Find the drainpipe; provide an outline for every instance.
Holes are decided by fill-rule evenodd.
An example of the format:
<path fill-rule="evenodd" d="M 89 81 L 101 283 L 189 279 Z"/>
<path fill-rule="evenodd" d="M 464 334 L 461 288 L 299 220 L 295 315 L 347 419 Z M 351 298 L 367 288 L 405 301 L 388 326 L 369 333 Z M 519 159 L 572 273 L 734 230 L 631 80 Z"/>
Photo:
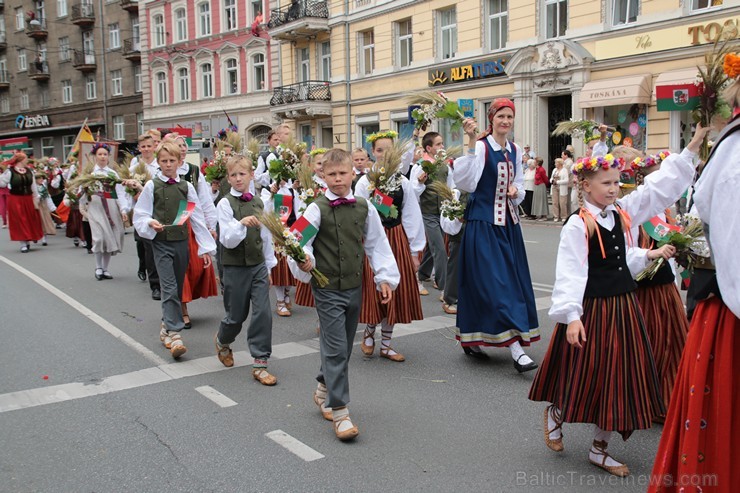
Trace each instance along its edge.
<path fill-rule="evenodd" d="M 104 13 L 103 8 L 103 0 L 98 0 L 98 2 L 100 13 L 100 27 L 102 47 L 102 69 L 103 103 L 104 125 L 104 133 L 108 139 L 112 140 L 112 136 L 107 134 L 108 124 L 108 104 L 107 83 L 106 45 Z"/>
<path fill-rule="evenodd" d="M 349 0 L 345 0 L 345 6 L 344 10 L 345 20 L 344 24 L 345 30 L 345 52 L 346 56 L 345 65 L 345 80 L 346 89 L 345 93 L 346 101 L 346 115 L 347 137 L 347 149 L 348 151 L 352 149 L 351 109 L 351 94 L 350 75 L 351 71 L 350 66 L 350 36 L 349 29 L 350 25 L 348 17 L 349 15 Z"/>

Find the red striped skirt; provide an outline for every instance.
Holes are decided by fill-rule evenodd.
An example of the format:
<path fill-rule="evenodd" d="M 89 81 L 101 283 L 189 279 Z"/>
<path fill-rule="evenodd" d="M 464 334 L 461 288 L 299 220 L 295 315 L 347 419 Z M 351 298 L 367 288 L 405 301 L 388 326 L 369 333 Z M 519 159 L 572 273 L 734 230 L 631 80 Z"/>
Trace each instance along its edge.
<path fill-rule="evenodd" d="M 400 282 L 392 297 L 390 302 L 386 305 L 381 304 L 381 298 L 374 281 L 374 274 L 366 257 L 364 261 L 364 266 L 362 290 L 363 299 L 359 322 L 367 324 L 379 324 L 385 317 L 390 325 L 394 325 L 398 323 L 409 323 L 414 320 L 422 320 L 423 316 L 421 302 L 414 268 L 410 253 L 410 245 L 401 224 L 385 231 L 400 272 Z"/>
<path fill-rule="evenodd" d="M 284 255 L 276 253 L 275 254 L 278 264 L 271 270 L 272 286 L 292 286 L 296 284 L 296 281 L 292 274 L 291 274 L 287 259 Z"/>
<path fill-rule="evenodd" d="M 315 307 L 315 302 L 310 283 L 297 282 L 297 286 L 294 301 L 296 305 L 307 307 Z"/>
<path fill-rule="evenodd" d="M 654 417 L 664 413 L 661 390 L 642 316 L 634 292 L 607 298 L 584 298 L 582 319 L 587 339 L 583 344 L 583 350 L 567 343 L 566 336 L 567 325 L 558 323 L 552 336 L 547 353 L 534 379 L 529 395 L 530 400 L 551 402 L 560 408 L 564 422 L 594 423 L 603 430 L 616 431 L 626 440 L 634 430 L 650 428 Z"/>
<path fill-rule="evenodd" d="M 740 321 L 719 298 L 713 297 L 698 303 L 693 316 L 653 469 L 649 493 L 682 491 L 681 484 L 687 485 L 685 491 L 700 491 L 687 486 L 699 484 L 704 492 L 727 493 L 736 491 L 740 482 L 740 424 L 737 419 L 740 415 Z M 675 484 L 666 485 L 668 476 Z"/>
<path fill-rule="evenodd" d="M 78 238 L 83 239 L 86 237 L 84 235 L 82 215 L 79 209 L 79 206 L 75 205 L 70 208 L 69 215 L 67 220 L 66 235 L 67 238 Z"/>
<path fill-rule="evenodd" d="M 638 288 L 636 293 L 644 319 L 646 331 L 649 339 L 658 376 L 661 383 L 663 400 L 667 407 L 669 403 L 689 327 L 688 322 L 679 293 L 674 283 Z"/>
<path fill-rule="evenodd" d="M 204 262 L 198 255 L 198 245 L 193 231 L 188 220 L 189 237 L 188 241 L 189 253 L 189 259 L 188 266 L 183 287 L 182 302 L 187 303 L 200 298 L 206 298 L 219 295 L 219 292 L 213 263 L 209 268 L 204 268 Z"/>
<path fill-rule="evenodd" d="M 42 225 L 39 211 L 35 208 L 32 195 L 17 195 L 9 194 L 7 202 L 8 216 L 8 227 L 11 241 L 36 241 L 41 239 L 43 235 Z"/>

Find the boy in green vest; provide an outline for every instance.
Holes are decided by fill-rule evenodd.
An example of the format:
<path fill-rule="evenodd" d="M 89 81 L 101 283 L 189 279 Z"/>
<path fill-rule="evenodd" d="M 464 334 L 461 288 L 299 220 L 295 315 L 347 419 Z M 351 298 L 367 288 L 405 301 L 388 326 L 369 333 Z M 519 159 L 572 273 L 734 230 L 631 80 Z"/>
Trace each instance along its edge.
<path fill-rule="evenodd" d="M 163 318 L 160 333 L 160 339 L 176 360 L 187 351 L 179 333 L 184 327 L 181 303 L 182 289 L 189 260 L 188 239 L 188 231 L 185 221 L 190 220 L 198 245 L 198 253 L 203 259 L 205 268 L 209 268 L 211 264 L 210 253 L 216 251 L 216 244 L 207 228 L 196 190 L 192 185 L 178 176 L 177 170 L 181 161 L 181 151 L 176 142 L 164 142 L 159 146 L 157 157 L 160 170 L 153 179 L 144 186 L 134 210 L 134 227 L 141 237 L 152 241 L 154 260 L 160 280 Z M 187 210 L 192 210 L 189 220 L 187 216 Z"/>
<path fill-rule="evenodd" d="M 225 316 L 220 325 L 215 341 L 218 359 L 228 368 L 234 365 L 233 353 L 230 344 L 234 342 L 248 316 L 251 301 L 253 310 L 247 334 L 249 349 L 254 360 L 252 368 L 253 377 L 262 384 L 270 386 L 277 384 L 277 379 L 266 370 L 272 347 L 272 320 L 269 297 L 270 271 L 277 263 L 273 249 L 271 233 L 255 217 L 263 212 L 264 206 L 260 198 L 249 192 L 254 173 L 251 161 L 244 156 L 230 157 L 227 163 L 227 177 L 231 187 L 230 192 L 216 205 L 219 228 L 219 240 L 223 247 L 222 254 Z"/>
<path fill-rule="evenodd" d="M 317 377 L 318 387 L 314 395 L 314 401 L 319 407 L 325 419 L 332 420 L 336 436 L 341 440 L 351 440 L 360 433 L 350 419 L 347 406 L 349 399 L 348 364 L 358 323 L 362 299 L 363 249 L 375 274 L 375 283 L 385 303 L 390 302 L 393 291 L 400 281 L 400 274 L 377 211 L 365 199 L 353 197 L 351 186 L 354 175 L 350 154 L 342 149 L 332 149 L 325 154 L 324 176 L 328 189 L 325 195 L 318 198 L 306 208 L 303 217 L 318 231 L 306 244 L 307 261 L 299 265 L 291 260 L 290 265 L 295 276 L 302 282 L 311 283 L 321 327 L 320 338 L 321 369 Z M 308 273 L 314 266 L 330 280 L 326 286 L 320 288 Z"/>

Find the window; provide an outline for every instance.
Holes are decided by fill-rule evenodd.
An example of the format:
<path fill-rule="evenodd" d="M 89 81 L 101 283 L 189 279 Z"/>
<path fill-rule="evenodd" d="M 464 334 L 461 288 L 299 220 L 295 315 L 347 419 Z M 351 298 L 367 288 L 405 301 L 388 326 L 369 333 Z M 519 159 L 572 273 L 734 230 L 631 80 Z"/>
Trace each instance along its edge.
<path fill-rule="evenodd" d="M 599 109 L 596 109 L 595 117 L 602 118 L 597 121 L 620 122 L 615 124 L 615 128 L 621 136 L 621 140 L 616 140 L 620 137 L 610 139 L 614 145 L 624 145 L 627 138 L 632 141 L 631 145 L 634 149 L 645 152 L 647 145 L 647 129 L 649 125 L 647 118 L 647 106 L 643 104 L 629 104 L 625 105 L 603 106 L 603 119 L 599 114 Z M 645 127 L 639 124 L 640 121 L 646 122 Z M 635 134 L 631 133 L 634 129 Z"/>
<path fill-rule="evenodd" d="M 210 4 L 207 2 L 203 2 L 198 5 L 199 29 L 199 37 L 208 36 L 211 34 L 211 23 Z"/>
<path fill-rule="evenodd" d="M 122 87 L 122 70 L 115 70 L 111 72 L 111 90 L 113 96 L 119 96 L 123 94 Z"/>
<path fill-rule="evenodd" d="M 96 80 L 94 75 L 88 75 L 86 78 L 86 100 L 92 100 L 96 99 L 97 95 L 96 90 Z"/>
<path fill-rule="evenodd" d="M 8 97 L 9 96 L 3 95 L 0 99 L 0 113 L 1 113 L 5 114 L 10 112 L 10 101 Z"/>
<path fill-rule="evenodd" d="M 556 38 L 564 35 L 567 28 L 567 0 L 545 0 L 546 16 L 546 38 L 549 39 Z"/>
<path fill-rule="evenodd" d="M 407 19 L 397 23 L 397 28 L 398 40 L 396 48 L 397 52 L 397 65 L 401 67 L 406 67 L 410 66 L 413 60 L 412 27 L 411 19 Z"/>
<path fill-rule="evenodd" d="M 168 100 L 168 96 L 167 95 L 168 91 L 167 82 L 167 76 L 165 72 L 159 72 L 155 74 L 156 88 L 156 103 L 162 105 L 167 104 Z"/>
<path fill-rule="evenodd" d="M 449 119 L 439 119 L 439 132 L 443 137 L 446 146 L 450 147 L 455 146 L 463 146 L 463 137 L 464 135 L 461 129 L 452 129 L 453 122 Z"/>
<path fill-rule="evenodd" d="M 301 142 L 304 142 L 309 149 L 313 147 L 314 141 L 313 137 L 311 133 L 311 124 L 301 124 L 300 127 Z"/>
<path fill-rule="evenodd" d="M 60 62 L 65 61 L 69 61 L 71 56 L 70 54 L 70 50 L 69 37 L 65 37 L 59 38 L 58 42 L 59 50 L 59 56 Z"/>
<path fill-rule="evenodd" d="M 178 101 L 190 101 L 190 85 L 189 70 L 186 68 L 181 68 L 177 70 L 178 82 Z"/>
<path fill-rule="evenodd" d="M 442 59 L 448 59 L 454 57 L 457 50 L 457 37 L 456 14 L 455 8 L 444 10 L 439 12 L 439 35 L 440 43 L 439 50 Z"/>
<path fill-rule="evenodd" d="M 175 27 L 176 41 L 180 42 L 187 40 L 187 25 L 186 8 L 177 8 L 174 13 L 175 21 Z"/>
<path fill-rule="evenodd" d="M 54 155 L 54 137 L 41 137 L 41 149 L 43 157 L 50 157 Z"/>
<path fill-rule="evenodd" d="M 72 85 L 71 80 L 64 80 L 61 82 L 62 90 L 62 103 L 68 104 L 73 102 L 73 98 Z"/>
<path fill-rule="evenodd" d="M 697 10 L 706 9 L 712 7 L 719 6 L 723 5 L 723 0 L 692 0 L 691 7 L 693 11 Z"/>
<path fill-rule="evenodd" d="M 613 26 L 622 25 L 635 22 L 637 18 L 639 7 L 639 0 L 613 0 Z"/>
<path fill-rule="evenodd" d="M 83 48 L 85 60 L 85 63 L 95 64 L 94 36 L 93 31 L 84 31 L 82 37 L 83 35 Z"/>
<path fill-rule="evenodd" d="M 140 25 L 138 16 L 134 16 L 136 17 L 131 17 L 132 33 L 133 40 L 136 47 L 140 47 Z"/>
<path fill-rule="evenodd" d="M 136 115 L 137 127 L 137 135 L 142 135 L 144 132 L 144 124 L 143 113 L 137 113 Z"/>
<path fill-rule="evenodd" d="M 228 59 L 225 63 L 226 70 L 225 85 L 226 83 L 225 92 L 228 95 L 233 95 L 237 94 L 239 89 L 238 76 L 239 76 L 237 63 L 236 59 Z"/>
<path fill-rule="evenodd" d="M 42 88 L 41 91 L 41 107 L 44 108 L 48 108 L 50 105 L 50 96 L 48 88 Z"/>
<path fill-rule="evenodd" d="M 379 123 L 374 123 L 372 124 L 366 124 L 360 126 L 360 132 L 362 139 L 361 145 L 365 148 L 370 156 L 372 156 L 372 144 L 367 141 L 367 137 L 372 134 L 379 132 Z"/>
<path fill-rule="evenodd" d="M 298 71 L 298 79 L 301 83 L 310 80 L 310 55 L 309 48 L 300 48 L 298 58 L 299 62 Z"/>
<path fill-rule="evenodd" d="M 265 56 L 262 54 L 256 54 L 252 56 L 253 78 L 253 84 L 254 90 L 261 90 L 265 89 Z"/>
<path fill-rule="evenodd" d="M 489 39 L 489 49 L 494 50 L 504 49 L 508 36 L 508 0 L 488 0 L 488 17 Z"/>
<path fill-rule="evenodd" d="M 21 30 L 25 29 L 25 15 L 22 7 L 19 7 L 15 9 L 15 18 L 16 30 Z"/>
<path fill-rule="evenodd" d="M 153 36 L 152 43 L 154 47 L 161 47 L 165 45 L 165 35 L 164 18 L 162 14 L 157 14 L 152 17 L 152 26 L 153 24 L 152 34 Z"/>
<path fill-rule="evenodd" d="M 118 115 L 120 116 L 113 116 L 113 140 L 125 140 L 125 123 L 124 116 Z"/>
<path fill-rule="evenodd" d="M 20 47 L 17 51 L 18 59 L 18 69 L 19 71 L 23 71 L 27 70 L 27 57 L 25 49 L 21 48 Z"/>
<path fill-rule="evenodd" d="M 237 28 L 237 19 L 236 4 L 236 0 L 223 0 L 224 4 L 224 30 L 233 30 Z"/>
<path fill-rule="evenodd" d="M 407 118 L 403 120 L 395 120 L 395 129 L 398 133 L 398 137 L 400 141 L 405 141 L 413 139 L 413 133 L 415 125 L 414 123 L 410 123 Z"/>
<path fill-rule="evenodd" d="M 253 20 L 256 18 L 257 14 L 262 12 L 263 9 L 262 4 L 262 0 L 251 0 L 250 5 L 250 11 L 251 17 L 249 18 Z"/>
<path fill-rule="evenodd" d="M 58 17 L 63 17 L 68 15 L 67 8 L 67 0 L 57 0 L 57 13 Z"/>
<path fill-rule="evenodd" d="M 331 49 L 330 42 L 327 41 L 320 44 L 321 68 L 321 80 L 326 81 L 331 81 Z"/>
<path fill-rule="evenodd" d="M 46 42 L 39 42 L 41 43 L 37 43 L 37 54 L 39 58 L 42 62 L 46 62 L 47 60 L 47 46 Z"/>
<path fill-rule="evenodd" d="M 141 93 L 142 91 L 142 79 L 141 66 L 139 65 L 135 65 L 133 69 L 134 73 L 134 92 L 137 93 Z"/>
<path fill-rule="evenodd" d="M 29 97 L 28 90 L 26 89 L 20 89 L 19 91 L 20 109 L 23 110 L 28 110 L 29 108 Z"/>
<path fill-rule="evenodd" d="M 117 49 L 121 47 L 120 33 L 119 24 L 117 23 L 113 23 L 108 26 L 109 34 L 109 47 L 112 51 L 112 49 Z"/>
<path fill-rule="evenodd" d="M 62 151 L 65 161 L 72 150 L 74 146 L 76 139 L 76 135 L 66 135 L 62 137 Z"/>
<path fill-rule="evenodd" d="M 374 30 L 371 30 L 359 33 L 360 41 L 360 64 L 359 71 L 361 75 L 371 75 L 374 69 Z"/>
<path fill-rule="evenodd" d="M 202 96 L 204 98 L 208 98 L 213 97 L 213 76 L 212 65 L 209 63 L 205 63 L 200 66 L 201 74 Z"/>

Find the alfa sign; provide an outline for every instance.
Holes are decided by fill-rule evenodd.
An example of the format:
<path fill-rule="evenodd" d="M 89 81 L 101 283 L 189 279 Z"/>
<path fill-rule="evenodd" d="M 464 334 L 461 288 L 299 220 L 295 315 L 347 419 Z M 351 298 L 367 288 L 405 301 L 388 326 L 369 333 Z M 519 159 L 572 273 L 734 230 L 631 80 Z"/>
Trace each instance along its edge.
<path fill-rule="evenodd" d="M 443 85 L 448 84 L 482 79 L 506 75 L 504 69 L 505 64 L 509 61 L 509 56 L 503 56 L 498 58 L 468 64 L 451 66 L 429 70 L 428 75 L 428 82 L 429 86 Z"/>
<path fill-rule="evenodd" d="M 51 126 L 50 120 L 48 115 L 38 115 L 34 116 L 28 115 L 18 115 L 15 121 L 15 127 L 21 129 L 26 129 L 43 127 L 47 127 Z"/>

